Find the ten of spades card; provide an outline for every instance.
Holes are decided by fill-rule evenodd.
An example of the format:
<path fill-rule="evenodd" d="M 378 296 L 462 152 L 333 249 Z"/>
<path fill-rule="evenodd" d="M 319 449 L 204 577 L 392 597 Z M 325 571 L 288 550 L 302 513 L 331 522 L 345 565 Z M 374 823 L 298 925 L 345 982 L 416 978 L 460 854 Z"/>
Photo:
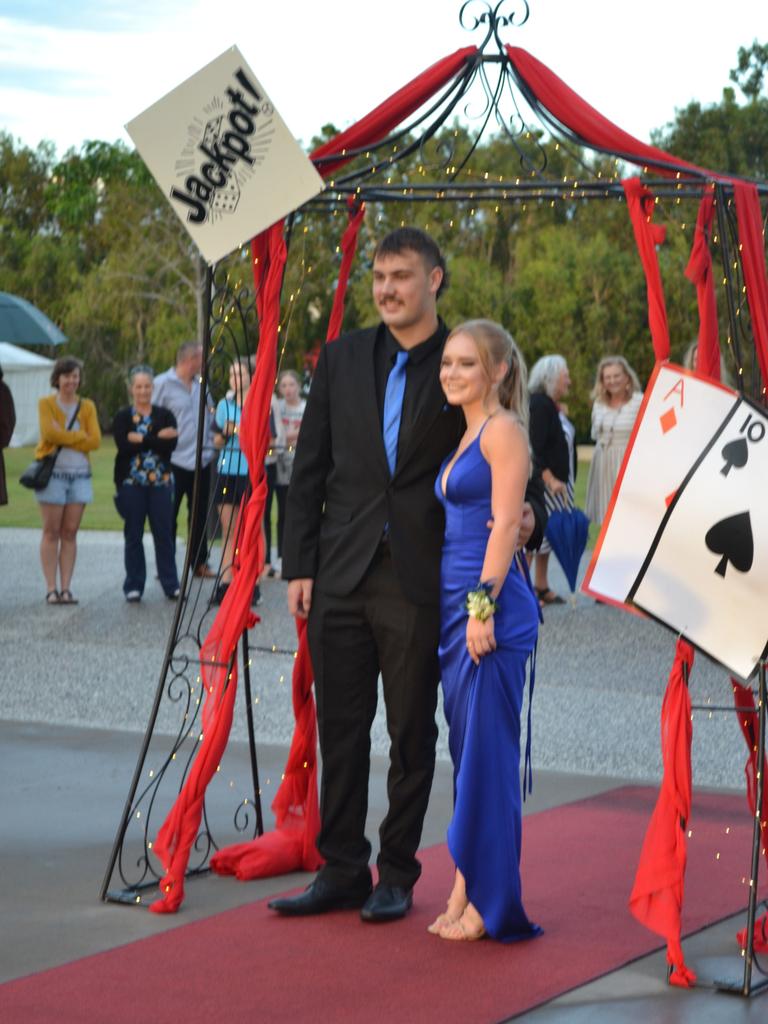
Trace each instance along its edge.
<path fill-rule="evenodd" d="M 658 364 L 649 382 L 617 481 L 610 506 L 595 547 L 582 589 L 589 595 L 613 603 L 622 604 L 635 580 L 662 520 L 679 486 L 711 435 L 730 409 L 738 395 L 730 388 L 669 363 Z"/>
<path fill-rule="evenodd" d="M 629 595 L 637 606 L 667 624 L 743 679 L 750 675 L 765 652 L 768 636 L 768 420 L 763 410 L 745 399 L 737 399 L 679 488 L 668 509 Z"/>

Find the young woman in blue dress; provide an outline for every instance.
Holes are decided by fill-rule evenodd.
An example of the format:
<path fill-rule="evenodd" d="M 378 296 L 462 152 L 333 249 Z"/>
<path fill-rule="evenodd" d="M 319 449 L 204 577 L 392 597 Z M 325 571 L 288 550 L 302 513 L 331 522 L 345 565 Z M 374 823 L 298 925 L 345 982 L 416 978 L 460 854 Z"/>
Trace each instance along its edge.
<path fill-rule="evenodd" d="M 518 539 L 531 463 L 527 430 L 528 406 L 525 365 L 513 339 L 499 324 L 477 319 L 458 326 L 446 340 L 439 376 L 448 404 L 462 406 L 467 428 L 456 451 L 442 464 L 435 491 L 445 508 L 446 522 L 441 568 L 441 634 L 439 651 L 445 711 L 449 726 L 449 746 L 454 766 L 454 814 L 448 830 L 448 846 L 456 866 L 455 882 L 445 910 L 428 929 L 447 940 L 474 940 L 486 934 L 505 943 L 536 936 L 541 930 L 529 921 L 522 905 L 519 867 L 521 844 L 520 722 L 527 663 L 536 643 L 540 612 L 523 557 L 518 552 Z"/>

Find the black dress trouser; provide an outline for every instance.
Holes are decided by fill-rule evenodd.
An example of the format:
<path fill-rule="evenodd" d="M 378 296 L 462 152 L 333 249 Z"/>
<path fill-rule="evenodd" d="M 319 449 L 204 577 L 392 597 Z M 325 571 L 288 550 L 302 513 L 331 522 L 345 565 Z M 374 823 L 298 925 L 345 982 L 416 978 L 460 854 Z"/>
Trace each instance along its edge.
<path fill-rule="evenodd" d="M 173 531 L 174 547 L 176 542 L 178 514 L 185 494 L 187 498 L 188 521 L 191 526 L 194 517 L 194 526 L 188 540 L 191 550 L 191 567 L 195 569 L 206 564 L 208 556 L 207 525 L 210 497 L 211 465 L 201 467 L 197 499 L 196 516 L 193 517 L 193 501 L 194 470 L 184 469 L 172 464 L 174 479 L 174 506 Z"/>
<path fill-rule="evenodd" d="M 378 677 L 381 671 L 391 749 L 387 784 L 389 809 L 380 827 L 379 879 L 387 884 L 411 889 L 422 871 L 416 856 L 433 779 L 437 733 L 435 716 L 439 678 L 439 607 L 413 605 L 402 593 L 387 546 L 383 545 L 361 583 L 349 596 L 339 597 L 322 593 L 322 579 L 315 588 L 308 624 L 308 636 L 315 678 L 322 771 L 320 806 L 322 828 L 316 844 L 326 863 L 320 874 L 333 885 L 355 885 L 369 877 L 370 842 L 365 836 L 370 760 L 370 731 L 377 705 Z"/>

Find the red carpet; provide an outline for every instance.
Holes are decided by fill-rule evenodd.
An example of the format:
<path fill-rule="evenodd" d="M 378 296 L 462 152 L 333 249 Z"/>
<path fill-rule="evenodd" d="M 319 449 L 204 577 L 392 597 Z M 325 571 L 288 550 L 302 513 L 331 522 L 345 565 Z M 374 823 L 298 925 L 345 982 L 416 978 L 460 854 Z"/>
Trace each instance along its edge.
<path fill-rule="evenodd" d="M 638 925 L 626 908 L 641 842 L 657 793 L 649 788 L 628 787 L 527 817 L 524 824 L 524 890 L 528 914 L 546 929 L 543 937 L 517 945 L 449 943 L 427 934 L 426 926 L 442 908 L 451 883 L 451 868 L 444 845 L 423 851 L 424 874 L 416 890 L 416 906 L 405 921 L 383 926 L 364 925 L 353 911 L 304 920 L 283 920 L 256 903 L 79 961 L 0 986 L 0 1020 L 14 1024 L 89 1022 L 131 1024 L 145 1020 L 161 1024 L 224 1024 L 321 1021 L 342 1024 L 349 1022 L 495 1022 L 520 1013 L 660 947 L 661 941 Z M 751 824 L 744 797 L 701 794 L 695 796 L 683 923 L 687 934 L 745 907 L 748 889 L 742 880 L 749 863 Z M 222 879 L 221 885 L 244 884 Z"/>

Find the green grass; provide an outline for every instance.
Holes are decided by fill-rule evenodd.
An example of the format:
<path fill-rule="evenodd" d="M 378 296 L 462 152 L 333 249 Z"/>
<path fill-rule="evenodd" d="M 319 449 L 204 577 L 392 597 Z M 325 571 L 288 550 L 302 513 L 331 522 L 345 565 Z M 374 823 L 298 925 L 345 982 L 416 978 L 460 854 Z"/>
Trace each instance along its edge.
<path fill-rule="evenodd" d="M 585 509 L 587 480 L 589 475 L 590 461 L 579 459 L 578 470 L 575 483 L 574 494 L 575 503 L 578 508 Z M 587 543 L 588 548 L 594 547 L 599 531 L 599 527 L 594 523 L 590 523 L 588 542 Z"/>
<path fill-rule="evenodd" d="M 111 437 L 104 437 L 100 448 L 90 455 L 93 475 L 94 501 L 86 508 L 81 528 L 95 530 L 116 530 L 122 532 L 122 522 L 115 509 L 113 502 L 114 487 L 113 474 L 115 447 Z M 8 506 L 0 506 L 0 527 L 39 527 L 40 515 L 34 493 L 21 486 L 18 481 L 20 475 L 34 457 L 34 447 L 4 449 L 9 499 Z M 589 462 L 580 460 L 575 488 L 575 503 L 583 509 L 585 501 Z M 593 547 L 599 530 L 591 523 L 588 545 Z M 276 537 L 276 501 L 273 505 L 273 533 Z"/>
<path fill-rule="evenodd" d="M 89 530 L 114 530 L 122 532 L 123 523 L 114 506 L 113 497 L 115 491 L 113 479 L 114 462 L 116 449 L 112 437 L 103 437 L 101 447 L 90 455 L 94 495 L 94 501 L 86 507 L 81 528 Z M 8 505 L 0 507 L 0 527 L 27 527 L 36 528 L 41 525 L 40 514 L 34 492 L 25 488 L 18 482 L 21 474 L 34 458 L 34 446 L 3 450 L 9 499 Z M 277 502 L 274 500 L 272 510 L 272 537 L 277 537 Z M 186 523 L 186 514 L 182 509 L 180 523 Z"/>
<path fill-rule="evenodd" d="M 113 504 L 114 485 L 113 476 L 115 446 L 111 437 L 104 437 L 100 448 L 90 454 L 93 477 L 94 501 L 86 507 L 82 523 L 82 529 L 122 531 L 123 524 Z M 21 486 L 19 476 L 34 458 L 34 446 L 3 450 L 9 499 L 8 505 L 0 507 L 0 526 L 15 527 L 39 527 L 41 522 L 40 514 L 34 492 Z"/>

